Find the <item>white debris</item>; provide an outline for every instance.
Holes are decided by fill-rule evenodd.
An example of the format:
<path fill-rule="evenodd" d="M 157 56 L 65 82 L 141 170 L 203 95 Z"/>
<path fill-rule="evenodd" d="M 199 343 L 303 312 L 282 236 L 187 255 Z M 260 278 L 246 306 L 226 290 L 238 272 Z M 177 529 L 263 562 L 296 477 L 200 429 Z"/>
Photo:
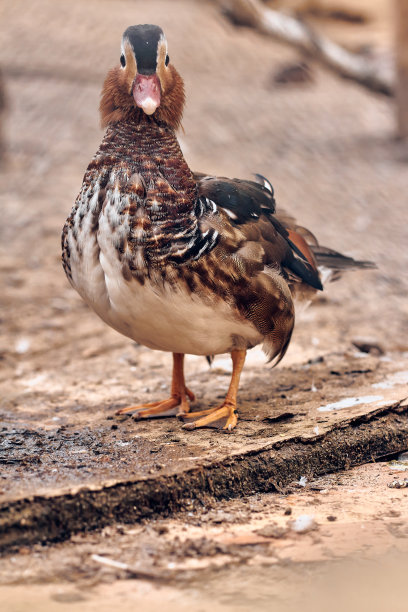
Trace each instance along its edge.
<path fill-rule="evenodd" d="M 392 470 L 399 471 L 403 471 L 403 472 L 408 470 L 408 462 L 402 461 L 396 460 L 398 461 L 391 461 L 389 464 L 389 468 Z"/>
<path fill-rule="evenodd" d="M 380 389 L 385 389 L 392 388 L 393 385 L 394 384 L 389 381 L 385 381 L 377 383 L 370 385 L 373 387 L 371 388 Z"/>
<path fill-rule="evenodd" d="M 314 433 L 317 435 L 319 435 L 319 427 L 316 425 L 313 429 Z"/>
<path fill-rule="evenodd" d="M 298 482 L 298 485 L 302 487 L 305 487 L 307 483 L 307 478 L 306 476 L 301 476 Z"/>
<path fill-rule="evenodd" d="M 112 559 L 95 554 L 91 555 L 92 560 L 103 565 L 116 568 L 118 569 L 122 569 L 126 570 L 130 568 L 129 567 L 128 565 L 124 563 L 116 561 Z"/>
<path fill-rule="evenodd" d="M 35 387 L 46 381 L 47 377 L 45 373 L 41 373 L 29 379 L 21 381 L 24 386 L 27 387 L 32 388 L 30 387 Z"/>
<path fill-rule="evenodd" d="M 407 463 L 408 465 L 408 451 L 401 453 L 398 457 L 398 461 L 400 462 Z"/>
<path fill-rule="evenodd" d="M 313 530 L 317 529 L 318 526 L 313 515 L 306 515 L 301 515 L 294 520 L 289 522 L 289 525 L 292 530 L 297 533 L 306 533 Z"/>
<path fill-rule="evenodd" d="M 408 371 L 400 371 L 393 374 L 387 377 L 384 381 L 377 383 L 372 384 L 372 388 L 379 389 L 386 389 L 391 388 L 396 385 L 408 384 Z"/>
<path fill-rule="evenodd" d="M 31 345 L 31 341 L 27 338 L 22 337 L 16 341 L 15 347 L 15 351 L 19 354 L 23 354 L 27 352 L 29 349 Z"/>
<path fill-rule="evenodd" d="M 404 452 L 399 455 L 397 459 L 390 462 L 389 464 L 389 468 L 393 470 L 400 471 L 408 471 L 408 452 Z"/>
<path fill-rule="evenodd" d="M 351 397 L 345 398 L 337 402 L 328 404 L 324 406 L 319 407 L 317 411 L 322 412 L 330 411 L 338 409 L 348 408 L 363 404 L 368 404 L 376 402 L 383 400 L 383 396 L 373 396 Z"/>

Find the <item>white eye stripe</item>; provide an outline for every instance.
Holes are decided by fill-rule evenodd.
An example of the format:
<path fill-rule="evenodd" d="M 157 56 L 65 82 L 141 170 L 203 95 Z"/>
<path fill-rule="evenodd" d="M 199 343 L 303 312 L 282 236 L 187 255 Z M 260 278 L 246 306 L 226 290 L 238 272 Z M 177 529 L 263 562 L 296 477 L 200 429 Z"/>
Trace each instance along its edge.
<path fill-rule="evenodd" d="M 121 47 L 121 54 L 125 56 L 126 58 L 126 52 L 125 45 L 131 46 L 129 41 L 128 38 L 126 38 L 122 40 Z"/>
<path fill-rule="evenodd" d="M 164 43 L 165 47 L 165 57 L 167 56 L 168 52 L 168 45 L 167 40 L 163 32 L 160 36 L 157 47 L 157 54 L 156 59 L 157 63 L 158 63 L 160 52 L 162 48 L 162 44 Z"/>
<path fill-rule="evenodd" d="M 125 61 L 124 66 L 121 61 L 121 69 L 123 70 L 125 69 L 127 64 L 126 57 L 125 44 L 128 43 L 126 44 L 130 45 L 128 38 L 124 38 L 123 40 L 122 38 L 121 49 L 121 57 L 123 56 Z"/>

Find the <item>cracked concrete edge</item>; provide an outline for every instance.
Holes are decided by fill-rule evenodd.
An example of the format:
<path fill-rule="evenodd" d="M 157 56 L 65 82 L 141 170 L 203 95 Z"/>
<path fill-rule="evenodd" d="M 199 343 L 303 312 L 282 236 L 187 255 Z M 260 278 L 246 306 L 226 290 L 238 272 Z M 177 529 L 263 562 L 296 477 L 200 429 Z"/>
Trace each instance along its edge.
<path fill-rule="evenodd" d="M 63 492 L 34 496 L 0 504 L 0 552 L 4 554 L 22 546 L 42 542 L 56 542 L 68 539 L 73 533 L 98 529 L 116 522 L 130 523 L 153 516 L 165 516 L 185 508 L 193 498 L 204 506 L 206 501 L 249 495 L 254 493 L 279 491 L 302 476 L 311 478 L 366 463 L 387 455 L 405 450 L 408 446 L 408 401 L 404 399 L 389 406 L 382 407 L 368 414 L 358 416 L 339 423 L 330 431 L 313 439 L 292 438 L 262 449 L 223 458 L 216 462 L 200 464 L 180 472 L 146 479 L 120 481 L 99 486 L 83 487 Z"/>

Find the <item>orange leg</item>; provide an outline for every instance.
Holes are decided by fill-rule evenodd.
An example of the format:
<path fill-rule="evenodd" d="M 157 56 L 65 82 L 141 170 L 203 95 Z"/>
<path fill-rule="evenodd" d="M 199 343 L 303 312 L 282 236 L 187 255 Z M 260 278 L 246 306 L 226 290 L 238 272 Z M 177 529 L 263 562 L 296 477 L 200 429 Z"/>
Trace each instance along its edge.
<path fill-rule="evenodd" d="M 241 373 L 244 365 L 246 354 L 245 350 L 231 351 L 231 355 L 233 366 L 233 370 L 230 385 L 225 399 L 221 406 L 212 409 L 186 414 L 184 418 L 190 418 L 201 417 L 190 423 L 186 423 L 182 428 L 192 430 L 199 427 L 207 426 L 222 419 L 226 419 L 223 425 L 223 429 L 230 432 L 237 425 L 237 395 Z"/>
<path fill-rule="evenodd" d="M 115 413 L 118 414 L 135 413 L 135 418 L 147 418 L 157 416 L 183 416 L 189 412 L 190 408 L 189 400 L 194 402 L 195 396 L 186 386 L 184 376 L 184 354 L 173 353 L 173 369 L 171 391 L 171 395 L 169 399 L 150 403 L 122 408 Z M 179 407 L 177 411 L 175 409 Z"/>

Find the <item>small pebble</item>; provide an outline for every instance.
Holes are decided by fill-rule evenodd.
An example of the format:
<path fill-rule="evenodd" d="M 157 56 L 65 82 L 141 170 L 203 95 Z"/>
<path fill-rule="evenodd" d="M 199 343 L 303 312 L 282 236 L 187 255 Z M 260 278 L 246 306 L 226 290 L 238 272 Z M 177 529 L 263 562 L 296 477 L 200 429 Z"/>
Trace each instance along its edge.
<path fill-rule="evenodd" d="M 275 74 L 274 73 L 273 79 L 276 84 L 282 85 L 306 83 L 310 83 L 314 81 L 312 70 L 308 63 L 303 61 L 297 61 L 299 62 L 294 62 L 280 66 Z"/>
<path fill-rule="evenodd" d="M 371 354 L 375 356 L 384 355 L 384 349 L 378 341 L 370 339 L 356 339 L 352 340 L 352 344 L 361 352 Z"/>
<path fill-rule="evenodd" d="M 284 536 L 287 532 L 287 528 L 279 526 L 275 523 L 271 523 L 267 525 L 260 529 L 256 530 L 255 529 L 255 533 L 264 537 L 273 538 L 280 538 Z"/>
<path fill-rule="evenodd" d="M 66 603 L 71 604 L 79 602 L 85 601 L 85 597 L 83 597 L 80 593 L 76 592 L 70 592 L 63 592 L 55 593 L 51 594 L 50 598 L 55 601 L 61 603 Z"/>
<path fill-rule="evenodd" d="M 168 534 L 169 530 L 168 526 L 164 525 L 154 525 L 153 528 L 156 533 L 160 535 Z"/>
<path fill-rule="evenodd" d="M 400 511 L 393 509 L 391 509 L 387 512 L 386 512 L 385 516 L 394 517 L 399 517 L 401 516 L 401 512 L 398 512 Z"/>
<path fill-rule="evenodd" d="M 388 485 L 389 488 L 393 488 L 397 489 L 408 488 L 408 479 L 404 479 L 402 480 L 395 480 L 389 484 Z"/>

